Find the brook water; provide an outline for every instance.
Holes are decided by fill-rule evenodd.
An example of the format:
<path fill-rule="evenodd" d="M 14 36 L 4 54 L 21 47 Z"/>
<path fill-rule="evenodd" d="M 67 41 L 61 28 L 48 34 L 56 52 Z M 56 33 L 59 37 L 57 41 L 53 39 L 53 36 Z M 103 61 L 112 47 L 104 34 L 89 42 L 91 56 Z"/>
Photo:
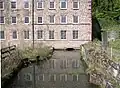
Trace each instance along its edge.
<path fill-rule="evenodd" d="M 80 55 L 79 50 L 77 51 L 55 51 L 51 59 L 43 62 L 40 62 L 39 65 L 35 64 L 33 64 L 30 66 L 26 68 L 24 68 L 19 72 L 17 76 L 14 80 L 15 81 L 11 84 L 10 88 L 96 88 L 92 86 L 88 83 L 88 77 L 85 73 L 85 69 L 80 59 Z"/>

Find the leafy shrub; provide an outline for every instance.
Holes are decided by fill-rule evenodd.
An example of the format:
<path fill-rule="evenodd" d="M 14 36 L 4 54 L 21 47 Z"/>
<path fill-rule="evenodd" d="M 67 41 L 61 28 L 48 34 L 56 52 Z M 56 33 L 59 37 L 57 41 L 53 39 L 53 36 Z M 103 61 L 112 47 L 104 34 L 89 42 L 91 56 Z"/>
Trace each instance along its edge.
<path fill-rule="evenodd" d="M 31 47 L 26 47 L 23 49 L 19 49 L 20 54 L 21 54 L 23 59 L 26 58 L 34 59 L 38 56 L 44 57 L 48 57 L 51 53 L 52 52 L 50 48 L 51 47 L 43 46 L 45 47 L 39 46 L 35 46 L 34 49 Z"/>

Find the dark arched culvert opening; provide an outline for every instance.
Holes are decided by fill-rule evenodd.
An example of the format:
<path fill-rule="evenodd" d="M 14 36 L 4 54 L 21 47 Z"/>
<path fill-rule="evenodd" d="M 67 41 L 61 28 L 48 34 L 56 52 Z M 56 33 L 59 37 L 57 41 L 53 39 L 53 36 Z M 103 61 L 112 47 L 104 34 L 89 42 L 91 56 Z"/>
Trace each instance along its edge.
<path fill-rule="evenodd" d="M 73 48 L 66 48 L 67 51 L 72 51 L 76 49 Z"/>

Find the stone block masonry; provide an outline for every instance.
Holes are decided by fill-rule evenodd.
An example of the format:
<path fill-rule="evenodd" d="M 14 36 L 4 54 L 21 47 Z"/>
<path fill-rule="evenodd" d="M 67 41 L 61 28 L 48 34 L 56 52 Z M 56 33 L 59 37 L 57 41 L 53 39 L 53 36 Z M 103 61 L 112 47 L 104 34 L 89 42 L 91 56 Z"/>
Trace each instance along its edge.
<path fill-rule="evenodd" d="M 1 7 L 0 10 L 2 12 L 0 16 L 0 17 L 4 17 L 4 23 L 0 23 L 0 31 L 4 31 L 4 35 L 1 34 L 0 36 L 4 36 L 3 40 L 2 38 L 1 41 L 1 46 L 4 47 L 14 45 L 14 44 L 22 48 L 26 46 L 32 46 L 33 42 L 33 33 L 32 24 L 33 26 L 32 20 L 34 20 L 34 42 L 35 44 L 39 44 L 43 43 L 45 45 L 51 46 L 57 49 L 72 48 L 79 48 L 80 45 L 88 42 L 91 41 L 92 28 L 91 13 L 91 1 L 89 0 L 34 0 L 34 12 L 32 12 L 32 0 L 1 0 L 4 6 L 4 8 Z M 11 8 L 11 3 L 14 2 L 17 4 L 12 4 L 17 7 L 15 9 Z M 12 17 L 16 17 L 16 23 L 12 23 Z M 34 13 L 34 19 L 32 19 L 32 13 Z M 16 31 L 16 33 L 13 33 L 13 31 Z M 49 32 L 52 31 L 53 31 L 53 33 Z M 13 37 L 16 36 L 15 38 Z M 39 33 L 38 31 L 39 29 Z"/>

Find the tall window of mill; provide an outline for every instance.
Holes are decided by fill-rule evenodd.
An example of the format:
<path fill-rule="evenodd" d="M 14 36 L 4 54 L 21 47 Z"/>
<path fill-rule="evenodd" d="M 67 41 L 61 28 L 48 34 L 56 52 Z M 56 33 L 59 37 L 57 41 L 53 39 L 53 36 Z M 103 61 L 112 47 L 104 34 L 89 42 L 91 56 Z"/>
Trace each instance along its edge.
<path fill-rule="evenodd" d="M 73 15 L 73 23 L 79 23 L 79 17 L 75 15 Z"/>
<path fill-rule="evenodd" d="M 3 24 L 4 22 L 4 16 L 0 16 L 0 24 Z"/>
<path fill-rule="evenodd" d="M 5 39 L 5 36 L 4 31 L 0 31 L 0 39 Z"/>
<path fill-rule="evenodd" d="M 54 15 L 50 15 L 49 17 L 50 19 L 50 23 L 55 23 L 55 16 Z"/>
<path fill-rule="evenodd" d="M 12 17 L 11 18 L 12 23 L 16 23 L 16 17 L 14 16 Z"/>
<path fill-rule="evenodd" d="M 24 39 L 29 39 L 29 30 L 25 30 L 24 33 Z"/>
<path fill-rule="evenodd" d="M 15 1 L 11 1 L 11 7 L 12 9 L 16 9 L 16 1 L 14 0 Z"/>
<path fill-rule="evenodd" d="M 61 39 L 66 39 L 66 30 L 61 30 Z"/>
<path fill-rule="evenodd" d="M 29 17 L 27 15 L 25 18 L 25 23 L 29 23 Z"/>
<path fill-rule="evenodd" d="M 25 9 L 29 8 L 29 0 L 24 0 L 24 7 Z"/>
<path fill-rule="evenodd" d="M 4 9 L 4 2 L 2 1 L 0 1 L 0 9 Z"/>
<path fill-rule="evenodd" d="M 37 3 L 37 9 L 43 9 L 44 0 L 43 2 L 43 0 L 39 0 Z"/>
<path fill-rule="evenodd" d="M 78 30 L 73 30 L 73 39 L 78 39 Z"/>
<path fill-rule="evenodd" d="M 14 30 L 12 36 L 13 39 L 17 39 L 17 32 L 18 31 Z"/>
<path fill-rule="evenodd" d="M 67 9 L 67 0 L 60 0 L 60 8 L 63 9 Z"/>
<path fill-rule="evenodd" d="M 37 39 L 42 39 L 43 37 L 43 31 L 41 30 L 37 30 Z"/>
<path fill-rule="evenodd" d="M 73 2 L 73 9 L 79 9 L 79 1 L 75 0 Z"/>
<path fill-rule="evenodd" d="M 61 24 L 67 23 L 67 16 L 65 15 L 61 15 Z"/>
<path fill-rule="evenodd" d="M 54 9 L 55 8 L 55 4 L 54 0 L 50 0 L 49 7 L 50 9 Z"/>
<path fill-rule="evenodd" d="M 41 24 L 43 23 L 43 18 L 42 17 L 38 17 L 38 23 Z"/>
<path fill-rule="evenodd" d="M 54 39 L 54 30 L 50 30 L 49 33 L 49 39 Z"/>

